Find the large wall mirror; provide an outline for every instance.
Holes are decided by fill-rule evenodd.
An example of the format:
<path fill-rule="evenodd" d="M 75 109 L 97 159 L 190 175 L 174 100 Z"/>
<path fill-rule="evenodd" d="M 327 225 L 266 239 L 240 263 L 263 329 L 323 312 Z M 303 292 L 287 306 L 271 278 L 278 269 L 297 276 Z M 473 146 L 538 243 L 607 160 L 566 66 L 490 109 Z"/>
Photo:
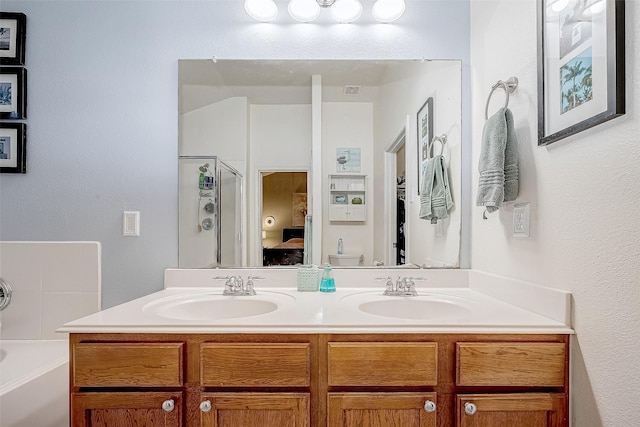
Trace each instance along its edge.
<path fill-rule="evenodd" d="M 282 265 L 304 263 L 382 267 L 403 264 L 428 268 L 459 268 L 461 221 L 461 60 L 180 60 L 179 65 L 179 222 L 179 267 L 188 268 Z"/>

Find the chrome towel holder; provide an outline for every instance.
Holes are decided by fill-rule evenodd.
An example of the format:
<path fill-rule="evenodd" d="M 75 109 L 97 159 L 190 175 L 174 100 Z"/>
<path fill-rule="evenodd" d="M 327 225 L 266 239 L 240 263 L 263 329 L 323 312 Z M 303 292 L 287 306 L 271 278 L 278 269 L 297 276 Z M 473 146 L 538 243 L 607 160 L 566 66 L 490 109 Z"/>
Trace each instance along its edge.
<path fill-rule="evenodd" d="M 9 283 L 0 277 L 0 311 L 4 310 L 10 303 L 11 301 L 13 291 Z"/>
<path fill-rule="evenodd" d="M 430 154 L 432 151 L 433 144 L 437 141 L 441 143 L 441 151 L 440 155 L 442 156 L 444 152 L 444 147 L 447 141 L 447 134 L 443 134 L 440 136 L 434 136 L 430 143 L 429 144 L 427 149 Z"/>
<path fill-rule="evenodd" d="M 495 90 L 499 88 L 503 88 L 506 95 L 504 108 L 508 107 L 510 94 L 514 92 L 518 85 L 518 77 L 513 76 L 506 80 L 507 81 L 500 80 L 495 84 L 493 85 L 490 93 L 488 97 L 485 109 L 485 120 L 488 120 L 488 110 L 490 101 L 493 94 Z"/>

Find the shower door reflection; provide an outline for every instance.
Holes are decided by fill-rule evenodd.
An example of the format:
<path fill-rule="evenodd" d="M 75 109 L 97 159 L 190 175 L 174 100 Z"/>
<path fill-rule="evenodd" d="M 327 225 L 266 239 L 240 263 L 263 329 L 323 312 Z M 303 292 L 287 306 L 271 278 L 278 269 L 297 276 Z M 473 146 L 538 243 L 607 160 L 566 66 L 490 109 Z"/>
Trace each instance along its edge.
<path fill-rule="evenodd" d="M 242 176 L 237 171 L 214 156 L 208 157 L 196 156 L 192 157 L 180 156 L 179 161 L 179 268 L 210 268 L 224 266 L 236 266 L 242 264 Z"/>

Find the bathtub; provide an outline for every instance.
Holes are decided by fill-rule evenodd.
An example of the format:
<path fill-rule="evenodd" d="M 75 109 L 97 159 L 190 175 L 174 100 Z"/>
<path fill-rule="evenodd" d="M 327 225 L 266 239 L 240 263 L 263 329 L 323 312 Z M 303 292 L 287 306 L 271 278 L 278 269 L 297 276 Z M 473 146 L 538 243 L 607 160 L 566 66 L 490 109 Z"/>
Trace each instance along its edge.
<path fill-rule="evenodd" d="M 68 363 L 68 340 L 0 340 L 0 427 L 69 427 L 69 410 L 68 387 L 69 382 Z"/>

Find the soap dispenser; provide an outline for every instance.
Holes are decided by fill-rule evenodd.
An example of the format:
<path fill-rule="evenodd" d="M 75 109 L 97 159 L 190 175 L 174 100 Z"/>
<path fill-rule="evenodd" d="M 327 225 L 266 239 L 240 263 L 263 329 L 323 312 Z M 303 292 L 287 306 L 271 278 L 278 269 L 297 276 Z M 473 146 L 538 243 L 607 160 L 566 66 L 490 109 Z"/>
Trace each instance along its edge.
<path fill-rule="evenodd" d="M 331 265 L 327 263 L 324 267 L 323 273 L 320 285 L 320 292 L 327 292 L 327 293 L 336 291 L 335 282 L 332 276 L 332 272 Z"/>

